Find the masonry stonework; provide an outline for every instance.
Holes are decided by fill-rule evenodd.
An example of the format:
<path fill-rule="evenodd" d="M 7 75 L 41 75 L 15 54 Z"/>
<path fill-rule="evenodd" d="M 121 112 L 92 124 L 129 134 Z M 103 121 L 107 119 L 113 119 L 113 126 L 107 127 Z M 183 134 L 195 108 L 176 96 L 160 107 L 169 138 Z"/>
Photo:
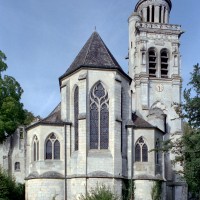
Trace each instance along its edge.
<path fill-rule="evenodd" d="M 139 0 L 134 11 L 129 18 L 129 74 L 125 73 L 113 56 L 97 32 L 93 33 L 65 73 L 59 78 L 61 101 L 58 105 L 47 117 L 32 124 L 23 130 L 23 137 L 20 136 L 20 129 L 0 147 L 0 165 L 14 175 L 19 183 L 25 181 L 26 189 L 26 200 L 47 200 L 51 199 L 62 200 L 66 199 L 70 200 L 77 199 L 81 195 L 85 195 L 97 186 L 103 184 L 120 197 L 124 196 L 124 191 L 130 190 L 130 182 L 133 187 L 134 200 L 150 200 L 152 189 L 157 181 L 162 184 L 161 200 L 187 200 L 187 188 L 185 183 L 175 171 L 181 169 L 180 165 L 172 166 L 171 161 L 175 155 L 150 150 L 158 148 L 164 140 L 170 139 L 174 134 L 178 138 L 182 133 L 182 123 L 172 106 L 173 102 L 181 103 L 180 52 L 179 48 L 182 31 L 179 25 L 169 24 L 169 16 L 172 5 L 171 0 Z"/>

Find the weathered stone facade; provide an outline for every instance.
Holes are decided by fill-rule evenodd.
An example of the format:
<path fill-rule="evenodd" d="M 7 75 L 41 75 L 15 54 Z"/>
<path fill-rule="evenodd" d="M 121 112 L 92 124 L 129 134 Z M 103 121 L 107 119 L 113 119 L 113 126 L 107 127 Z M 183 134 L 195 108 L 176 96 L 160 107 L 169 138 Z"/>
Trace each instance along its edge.
<path fill-rule="evenodd" d="M 134 186 L 133 191 L 135 200 L 150 200 L 152 189 L 158 180 L 162 185 L 162 199 L 170 200 L 187 199 L 187 188 L 175 171 L 182 167 L 178 165 L 172 166 L 170 160 L 173 159 L 173 154 L 166 154 L 150 150 L 158 148 L 162 141 L 170 138 L 175 134 L 180 136 L 182 132 L 182 123 L 172 106 L 173 102 L 181 103 L 181 88 L 179 39 L 182 33 L 180 26 L 169 24 L 169 16 L 172 4 L 170 0 L 140 0 L 137 4 L 133 13 L 129 19 L 129 75 L 123 71 L 102 40 L 97 32 L 94 32 L 66 72 L 59 78 L 61 95 L 61 102 L 48 117 L 26 128 L 25 140 L 16 139 L 15 147 L 12 153 L 14 157 L 9 160 L 10 150 L 9 142 L 5 143 L 1 151 L 4 159 L 0 158 L 0 164 L 9 170 L 9 166 L 18 161 L 22 163 L 21 174 L 14 173 L 18 181 L 22 181 L 25 177 L 27 200 L 76 199 L 82 194 L 84 195 L 97 185 L 103 184 L 111 188 L 111 190 L 122 197 L 124 189 L 130 189 L 130 185 Z"/>

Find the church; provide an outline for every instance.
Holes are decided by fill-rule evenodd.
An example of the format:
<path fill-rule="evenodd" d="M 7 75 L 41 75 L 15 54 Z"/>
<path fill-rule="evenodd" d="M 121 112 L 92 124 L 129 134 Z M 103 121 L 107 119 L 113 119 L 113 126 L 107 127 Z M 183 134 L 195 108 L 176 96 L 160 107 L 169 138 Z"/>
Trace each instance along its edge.
<path fill-rule="evenodd" d="M 152 191 L 158 183 L 161 189 L 160 193 L 163 200 L 187 200 L 187 186 L 176 171 L 182 168 L 181 164 L 172 165 L 171 161 L 175 156 L 171 153 L 164 153 L 154 149 L 159 149 L 163 141 L 182 136 L 182 121 L 178 118 L 172 102 L 181 103 L 181 85 L 182 81 L 180 71 L 180 38 L 183 32 L 180 25 L 169 24 L 169 17 L 172 6 L 171 0 L 139 0 L 128 20 L 129 46 L 128 58 L 129 63 L 127 75 L 123 70 L 111 53 L 99 34 L 95 30 L 92 34 L 68 69 L 59 78 L 61 101 L 55 109 L 45 118 L 16 133 L 15 144 L 22 144 L 21 149 L 7 150 L 10 155 L 17 151 L 22 154 L 15 154 L 15 161 L 9 163 L 12 172 L 21 169 L 20 174 L 14 173 L 16 177 L 23 177 L 25 181 L 26 195 L 26 200 L 47 200 L 51 199 L 62 200 L 70 200 L 77 199 L 81 194 L 85 195 L 97 186 L 106 185 L 116 194 L 124 199 L 130 198 L 125 193 L 132 193 L 132 199 L 139 200 L 151 200 Z"/>

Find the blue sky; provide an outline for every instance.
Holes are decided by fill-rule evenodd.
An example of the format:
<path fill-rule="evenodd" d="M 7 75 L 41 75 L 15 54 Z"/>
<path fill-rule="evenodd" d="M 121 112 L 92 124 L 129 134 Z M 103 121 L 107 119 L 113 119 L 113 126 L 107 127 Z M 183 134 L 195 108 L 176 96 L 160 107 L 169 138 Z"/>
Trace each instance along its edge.
<path fill-rule="evenodd" d="M 0 0 L 0 49 L 6 54 L 8 67 L 6 74 L 14 76 L 21 85 L 24 90 L 22 100 L 24 107 L 35 114 L 44 117 L 50 113 L 60 100 L 60 95 L 58 78 L 65 72 L 73 60 L 94 30 L 95 25 L 98 32 L 114 56 L 123 68 L 126 73 L 128 69 L 128 61 L 124 59 L 128 52 L 128 24 L 127 20 L 134 9 L 137 0 L 66 0 Z M 190 76 L 193 65 L 200 61 L 199 57 L 200 47 L 200 21 L 198 17 L 200 4 L 199 0 L 174 0 L 170 18 L 170 23 L 175 24 L 180 24 L 185 32 L 181 38 L 183 88 L 185 88 Z"/>

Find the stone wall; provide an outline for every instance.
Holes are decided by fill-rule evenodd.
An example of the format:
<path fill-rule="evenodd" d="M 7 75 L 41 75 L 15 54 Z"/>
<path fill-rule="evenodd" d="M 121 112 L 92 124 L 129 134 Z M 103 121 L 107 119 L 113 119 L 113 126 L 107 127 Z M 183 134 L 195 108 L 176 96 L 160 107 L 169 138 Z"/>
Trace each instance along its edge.
<path fill-rule="evenodd" d="M 27 180 L 26 183 L 26 200 L 63 200 L 64 198 L 64 180 L 62 179 L 34 179 L 30 180 Z"/>

